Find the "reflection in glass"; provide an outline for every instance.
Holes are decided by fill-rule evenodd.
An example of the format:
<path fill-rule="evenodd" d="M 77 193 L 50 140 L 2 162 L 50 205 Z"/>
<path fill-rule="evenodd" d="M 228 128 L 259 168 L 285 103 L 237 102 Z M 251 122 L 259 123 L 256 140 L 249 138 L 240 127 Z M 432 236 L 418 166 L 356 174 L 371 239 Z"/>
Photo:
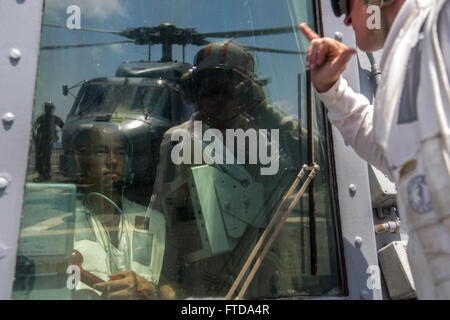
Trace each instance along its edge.
<path fill-rule="evenodd" d="M 71 114 L 81 116 L 87 113 L 98 113 L 106 115 L 111 115 L 114 113 L 146 113 L 151 116 L 162 117 L 167 120 L 171 120 L 169 89 L 155 83 L 150 83 L 145 86 L 139 86 L 139 84 L 129 84 L 124 85 L 123 83 L 111 84 L 111 80 L 102 84 L 93 84 L 88 86 L 84 86 L 79 95 L 79 100 Z"/>
<path fill-rule="evenodd" d="M 165 1 L 45 0 L 35 106 L 33 117 L 36 121 L 45 102 L 50 99 L 56 107 L 55 114 L 65 122 L 58 141 L 52 140 L 50 152 L 42 154 L 36 144 L 30 150 L 13 298 L 22 299 L 111 297 L 118 292 L 111 283 L 107 294 L 102 286 L 93 288 L 96 276 L 105 281 L 120 276 L 141 280 L 143 292 L 120 293 L 116 298 L 154 298 L 221 297 L 225 295 L 271 216 L 303 164 L 307 163 L 305 71 L 303 55 L 306 44 L 296 31 L 299 22 L 315 25 L 313 3 L 290 0 L 250 1 L 169 0 Z M 287 221 L 247 293 L 246 298 L 267 298 L 342 294 L 335 225 L 331 197 L 324 115 L 317 105 L 313 135 L 317 162 L 322 168 L 314 183 L 316 238 L 310 239 L 310 196 L 304 196 Z M 176 129 L 186 129 L 192 149 L 201 151 L 201 160 L 190 164 L 181 163 L 170 155 L 182 140 L 170 140 Z M 81 29 L 66 29 L 67 9 L 71 4 L 80 7 Z M 242 46 L 246 54 L 236 56 L 238 63 L 227 69 L 224 58 L 233 56 L 233 44 Z M 223 38 L 229 46 L 203 52 L 203 60 L 196 52 Z M 50 178 L 34 169 L 50 154 Z M 310 269 L 312 240 L 317 248 L 317 273 Z M 207 64 L 206 72 L 191 72 L 191 67 L 201 61 Z M 75 265 L 94 275 L 89 282 L 87 273 L 78 281 Z M 224 148 L 233 140 L 235 148 L 229 154 L 230 163 Z M 200 137 L 196 136 L 195 121 L 201 121 Z M 227 138 L 226 129 L 233 129 L 237 136 Z M 72 261 L 74 249 L 82 256 Z"/>
<path fill-rule="evenodd" d="M 265 95 L 255 75 L 253 56 L 242 47 L 233 42 L 213 42 L 200 50 L 196 55 L 194 68 L 182 78 L 186 95 L 197 105 L 198 112 L 188 121 L 167 131 L 163 139 L 154 193 L 150 206 L 151 210 L 164 213 L 168 222 L 167 254 L 174 262 L 171 268 L 173 281 L 177 283 L 179 297 L 224 297 L 232 285 L 252 249 L 266 227 L 282 198 L 293 182 L 302 164 L 306 163 L 306 136 L 296 121 L 282 115 L 278 110 L 267 103 Z M 289 260 L 301 253 L 305 254 L 305 248 L 296 248 L 297 229 L 309 223 L 303 218 L 303 225 L 297 222 L 298 209 L 285 226 L 284 231 L 293 233 L 291 238 L 283 236 L 273 246 L 261 265 L 247 294 L 246 298 L 271 298 L 298 294 L 300 264 L 289 266 Z M 318 294 L 314 289 L 325 290 L 324 285 L 312 284 L 311 293 Z M 314 138 L 316 147 L 320 147 L 319 137 Z M 321 213 L 321 227 L 326 220 Z M 328 259 L 330 252 L 320 253 Z M 329 280 L 330 289 L 336 284 Z M 269 155 L 267 163 L 262 160 Z M 292 246 L 299 251 L 291 251 Z M 291 281 L 296 275 L 298 280 Z"/>
<path fill-rule="evenodd" d="M 126 136 L 122 135 L 116 125 L 108 123 L 94 123 L 80 126 L 74 137 L 74 155 L 79 177 L 75 224 L 75 237 L 74 246 L 84 270 L 99 278 L 96 285 L 84 280 L 83 273 L 78 289 L 85 290 L 92 296 L 92 289 L 100 290 L 105 298 L 125 299 L 134 298 L 152 298 L 159 281 L 164 251 L 165 233 L 165 221 L 163 216 L 153 212 L 146 212 L 146 208 L 128 200 L 124 195 L 124 189 L 132 178 L 128 161 L 132 155 L 132 145 Z"/>
<path fill-rule="evenodd" d="M 36 169 L 39 175 L 35 180 L 37 182 L 47 181 L 51 179 L 51 155 L 54 143 L 58 141 L 57 128 L 63 129 L 64 123 L 62 119 L 55 115 L 55 106 L 50 100 L 44 103 L 44 114 L 40 115 L 36 120 L 33 127 L 33 140 L 35 145 L 36 155 L 36 159 L 35 163 Z"/>

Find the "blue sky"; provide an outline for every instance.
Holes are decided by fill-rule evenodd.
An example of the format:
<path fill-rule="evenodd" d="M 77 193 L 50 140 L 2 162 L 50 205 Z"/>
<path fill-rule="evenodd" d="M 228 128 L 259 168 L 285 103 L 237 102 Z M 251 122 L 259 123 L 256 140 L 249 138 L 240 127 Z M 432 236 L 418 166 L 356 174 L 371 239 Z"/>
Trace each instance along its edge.
<path fill-rule="evenodd" d="M 312 14 L 312 1 L 285 0 L 99 0 L 46 0 L 43 21 L 50 24 L 66 25 L 66 21 L 69 16 L 66 12 L 67 6 L 76 5 L 81 9 L 81 27 L 121 31 L 129 27 L 154 26 L 168 22 L 180 27 L 194 28 L 200 32 L 213 32 L 235 30 L 267 28 L 285 26 L 296 26 L 303 21 L 313 26 Z M 147 59 L 147 46 L 139 46 L 132 44 L 123 44 L 101 47 L 52 50 L 41 50 L 39 62 L 38 79 L 36 89 L 35 116 L 42 112 L 42 103 L 50 98 L 55 102 L 58 115 L 64 120 L 73 102 L 72 96 L 64 97 L 61 90 L 62 84 L 72 85 L 80 81 L 96 77 L 113 76 L 118 65 L 122 62 L 143 60 Z M 304 71 L 304 56 L 299 56 L 268 53 L 256 53 L 258 73 L 261 78 L 270 78 L 271 82 L 267 87 L 271 103 L 280 107 L 285 113 L 290 114 L 297 109 L 297 74 Z M 42 31 L 41 46 L 98 42 L 120 41 L 125 39 L 117 35 L 44 27 Z M 241 38 L 237 41 L 251 46 L 306 51 L 307 43 L 299 32 L 288 34 Z M 201 48 L 196 46 L 186 46 L 186 62 L 192 62 L 194 55 Z M 155 45 L 152 49 L 152 60 L 160 60 L 160 45 Z M 182 60 L 181 47 L 173 46 L 174 60 Z"/>

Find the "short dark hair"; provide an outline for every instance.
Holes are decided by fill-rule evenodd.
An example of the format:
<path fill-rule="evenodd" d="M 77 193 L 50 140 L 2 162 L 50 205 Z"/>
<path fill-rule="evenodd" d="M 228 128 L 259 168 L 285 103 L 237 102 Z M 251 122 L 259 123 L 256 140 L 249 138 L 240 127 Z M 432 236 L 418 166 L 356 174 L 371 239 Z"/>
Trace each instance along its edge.
<path fill-rule="evenodd" d="M 86 151 L 86 142 L 92 141 L 106 133 L 107 134 L 111 133 L 119 136 L 124 144 L 127 154 L 128 154 L 131 148 L 131 141 L 122 133 L 117 125 L 112 123 L 106 122 L 93 122 L 91 123 L 81 124 L 75 132 L 73 139 L 73 145 L 74 151 L 82 153 Z"/>

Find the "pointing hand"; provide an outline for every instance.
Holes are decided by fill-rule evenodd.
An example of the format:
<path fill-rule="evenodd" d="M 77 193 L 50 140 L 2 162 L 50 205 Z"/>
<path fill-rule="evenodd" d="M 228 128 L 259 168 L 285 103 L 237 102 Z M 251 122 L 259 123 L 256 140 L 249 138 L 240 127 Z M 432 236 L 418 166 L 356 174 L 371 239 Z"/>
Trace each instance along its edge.
<path fill-rule="evenodd" d="M 348 63 L 352 56 L 357 53 L 357 51 L 348 47 L 336 40 L 331 38 L 322 38 L 312 30 L 304 23 L 299 25 L 300 29 L 310 42 L 310 46 L 308 50 L 306 60 L 307 64 L 306 66 L 311 69 L 311 76 L 313 84 L 318 92 L 326 92 L 335 84 L 345 70 Z"/>

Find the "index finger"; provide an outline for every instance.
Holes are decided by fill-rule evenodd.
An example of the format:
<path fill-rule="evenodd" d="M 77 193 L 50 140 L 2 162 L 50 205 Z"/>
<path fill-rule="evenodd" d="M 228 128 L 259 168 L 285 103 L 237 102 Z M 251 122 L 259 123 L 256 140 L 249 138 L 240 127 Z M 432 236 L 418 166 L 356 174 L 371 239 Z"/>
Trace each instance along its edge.
<path fill-rule="evenodd" d="M 113 280 L 107 281 L 100 283 L 95 284 L 93 288 L 102 292 L 108 291 L 108 292 L 112 291 L 116 291 L 120 289 L 125 288 L 128 286 L 128 281 L 126 278 L 122 278 L 118 280 Z"/>
<path fill-rule="evenodd" d="M 128 276 L 130 274 L 126 272 L 128 271 L 120 271 L 118 272 L 117 272 L 113 274 L 109 275 L 110 280 L 116 280 L 124 278 Z"/>
<path fill-rule="evenodd" d="M 303 23 L 299 25 L 299 28 L 308 39 L 310 41 L 320 38 L 321 37 L 310 28 L 309 27 L 306 23 Z"/>

